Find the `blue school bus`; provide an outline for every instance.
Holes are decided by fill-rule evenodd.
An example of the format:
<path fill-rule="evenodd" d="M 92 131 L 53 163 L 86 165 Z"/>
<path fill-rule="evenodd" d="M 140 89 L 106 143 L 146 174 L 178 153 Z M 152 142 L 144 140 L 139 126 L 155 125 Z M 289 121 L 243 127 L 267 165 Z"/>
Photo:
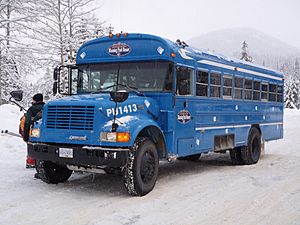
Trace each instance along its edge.
<path fill-rule="evenodd" d="M 40 178 L 47 183 L 66 182 L 74 170 L 93 172 L 107 171 L 107 173 L 117 170 L 122 174 L 123 182 L 129 194 L 141 196 L 145 195 L 153 189 L 157 179 L 160 160 L 198 160 L 202 153 L 213 152 L 223 153 L 229 151 L 233 164 L 246 165 L 258 163 L 264 142 L 283 138 L 283 74 L 263 67 L 208 52 L 200 51 L 179 40 L 175 42 L 159 37 L 145 34 L 121 33 L 89 41 L 81 46 L 77 53 L 76 65 L 67 66 L 67 74 L 63 75 L 66 68 L 62 67 L 56 68 L 54 74 L 54 90 L 65 91 L 68 96 L 50 101 L 44 106 L 42 119 L 34 124 L 28 146 L 28 155 L 38 160 L 36 167 Z M 68 80 L 67 86 L 61 89 L 62 80 Z"/>

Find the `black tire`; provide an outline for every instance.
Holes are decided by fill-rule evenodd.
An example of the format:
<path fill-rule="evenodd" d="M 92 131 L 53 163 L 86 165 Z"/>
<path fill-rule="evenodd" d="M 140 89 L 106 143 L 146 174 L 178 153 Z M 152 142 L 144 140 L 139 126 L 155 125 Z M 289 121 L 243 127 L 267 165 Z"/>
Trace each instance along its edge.
<path fill-rule="evenodd" d="M 123 180 L 126 190 L 127 188 L 128 193 L 134 196 L 143 196 L 150 192 L 154 187 L 157 179 L 158 173 L 158 167 L 159 163 L 157 150 L 155 145 L 150 139 L 146 138 L 138 138 L 135 142 L 133 147 L 129 153 L 127 165 L 123 169 Z"/>
<path fill-rule="evenodd" d="M 244 163 L 243 159 L 242 158 L 241 147 L 237 147 L 235 148 L 230 150 L 230 156 L 233 164 L 236 165 L 243 165 Z"/>
<path fill-rule="evenodd" d="M 194 161 L 198 161 L 201 155 L 201 153 L 197 154 L 181 157 L 179 157 L 176 159 L 181 160 Z"/>
<path fill-rule="evenodd" d="M 247 146 L 243 146 L 241 150 L 241 154 L 244 164 L 248 165 L 255 164 L 257 163 L 260 157 L 261 153 L 261 135 L 258 129 L 254 127 L 252 127 L 249 132 L 248 140 L 248 144 Z"/>
<path fill-rule="evenodd" d="M 73 171 L 68 169 L 66 166 L 59 165 L 49 161 L 37 161 L 36 166 L 37 175 L 40 179 L 46 183 L 52 184 L 63 183 L 67 181 L 70 177 Z"/>

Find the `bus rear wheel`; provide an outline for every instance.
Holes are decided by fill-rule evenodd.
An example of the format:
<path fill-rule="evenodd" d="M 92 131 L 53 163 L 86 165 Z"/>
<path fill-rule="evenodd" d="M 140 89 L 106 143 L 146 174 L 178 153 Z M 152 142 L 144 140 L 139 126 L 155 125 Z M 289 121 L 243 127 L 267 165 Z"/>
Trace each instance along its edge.
<path fill-rule="evenodd" d="M 73 171 L 68 169 L 66 166 L 59 165 L 55 163 L 48 161 L 37 161 L 36 165 L 37 175 L 40 179 L 46 183 L 52 184 L 63 183 L 67 181 L 70 177 L 71 176 Z"/>
<path fill-rule="evenodd" d="M 158 175 L 158 165 L 159 163 L 157 150 L 155 145 L 150 139 L 146 138 L 138 138 L 135 142 L 132 149 L 129 153 L 127 165 L 123 169 L 123 181 L 126 188 L 129 194 L 136 196 L 143 196 L 150 192 L 154 188 Z"/>
<path fill-rule="evenodd" d="M 253 126 L 250 130 L 248 138 L 248 145 L 241 148 L 241 155 L 242 159 L 246 165 L 256 164 L 258 161 L 260 157 L 261 153 L 261 135 L 258 129 L 254 127 Z"/>
<path fill-rule="evenodd" d="M 244 163 L 243 159 L 242 158 L 241 147 L 235 147 L 234 149 L 230 149 L 230 157 L 232 161 L 233 164 L 236 165 L 243 165 Z"/>

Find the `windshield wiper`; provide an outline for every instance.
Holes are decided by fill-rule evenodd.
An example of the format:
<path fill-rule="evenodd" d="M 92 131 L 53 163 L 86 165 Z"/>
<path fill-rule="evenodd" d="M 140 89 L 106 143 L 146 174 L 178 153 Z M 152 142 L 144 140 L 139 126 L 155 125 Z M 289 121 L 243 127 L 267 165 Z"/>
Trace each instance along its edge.
<path fill-rule="evenodd" d="M 104 90 L 115 87 L 117 85 L 115 84 L 105 87 L 101 87 L 96 90 L 100 90 L 98 91 L 103 90 Z"/>
<path fill-rule="evenodd" d="M 137 87 L 126 85 L 128 84 L 117 84 L 128 89 L 136 93 L 137 95 L 144 96 L 144 94 L 140 91 L 139 91 Z"/>
<path fill-rule="evenodd" d="M 144 94 L 137 89 L 139 88 L 132 86 L 130 86 L 126 84 L 114 84 L 106 87 L 104 87 L 97 89 L 100 91 L 104 90 L 118 86 L 124 87 L 127 88 L 127 89 L 132 91 L 136 93 L 137 95 L 144 96 Z M 92 93 L 96 93 L 98 92 L 94 92 Z"/>

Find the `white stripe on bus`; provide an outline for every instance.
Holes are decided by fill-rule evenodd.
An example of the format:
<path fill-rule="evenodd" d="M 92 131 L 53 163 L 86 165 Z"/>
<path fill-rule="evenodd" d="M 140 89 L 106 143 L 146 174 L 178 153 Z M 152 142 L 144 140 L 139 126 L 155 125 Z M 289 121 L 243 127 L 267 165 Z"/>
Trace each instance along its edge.
<path fill-rule="evenodd" d="M 200 63 L 213 66 L 220 67 L 226 69 L 232 70 L 235 71 L 235 70 L 246 73 L 260 76 L 264 77 L 281 81 L 282 79 L 282 78 L 270 75 L 264 74 L 262 73 L 249 70 L 240 68 L 238 67 L 231 66 L 224 64 L 211 61 L 207 60 L 199 60 L 198 63 Z"/>
<path fill-rule="evenodd" d="M 205 130 L 222 129 L 229 129 L 236 128 L 251 127 L 252 124 L 240 124 L 242 125 L 238 125 L 222 126 L 213 126 L 205 127 L 201 127 L 194 129 L 197 131 L 201 130 Z M 268 126 L 279 125 L 283 125 L 283 123 L 282 122 L 278 123 L 279 122 L 275 123 L 262 123 L 258 125 L 263 126 Z"/>

